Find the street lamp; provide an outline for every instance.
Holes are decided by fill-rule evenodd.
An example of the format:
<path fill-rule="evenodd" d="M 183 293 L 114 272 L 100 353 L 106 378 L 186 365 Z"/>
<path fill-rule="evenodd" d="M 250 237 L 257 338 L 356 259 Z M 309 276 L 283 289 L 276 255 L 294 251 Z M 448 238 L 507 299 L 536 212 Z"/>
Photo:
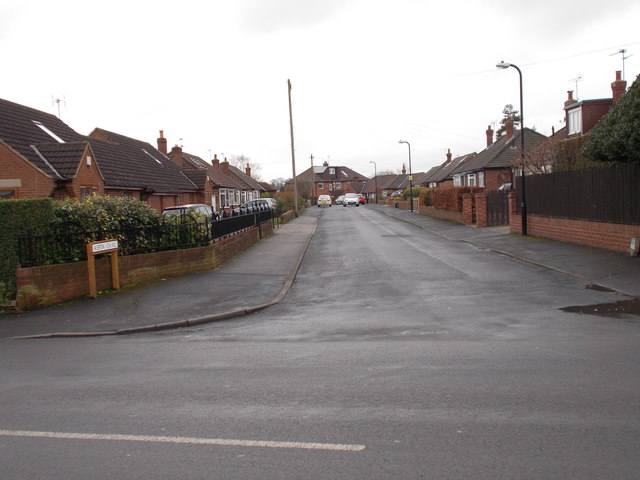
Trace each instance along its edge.
<path fill-rule="evenodd" d="M 374 164 L 374 172 L 375 192 L 375 198 L 376 206 L 378 203 L 378 198 L 377 175 L 377 166 L 375 161 L 371 161 L 369 162 Z"/>
<path fill-rule="evenodd" d="M 519 67 L 514 64 L 502 61 L 496 65 L 497 68 L 504 69 L 511 67 L 515 68 L 519 74 L 520 102 L 520 106 L 521 152 L 522 193 L 521 210 L 521 232 L 523 236 L 528 236 L 527 227 L 527 220 L 525 180 L 526 175 L 525 170 L 525 158 L 524 156 L 525 152 L 524 129 L 523 102 L 523 88 L 522 73 Z"/>
<path fill-rule="evenodd" d="M 401 140 L 397 143 L 403 144 L 407 144 L 408 146 L 409 164 L 409 174 L 410 196 L 410 209 L 413 214 L 414 209 L 413 206 L 413 190 L 412 177 L 411 156 L 411 147 L 409 142 L 407 141 Z"/>

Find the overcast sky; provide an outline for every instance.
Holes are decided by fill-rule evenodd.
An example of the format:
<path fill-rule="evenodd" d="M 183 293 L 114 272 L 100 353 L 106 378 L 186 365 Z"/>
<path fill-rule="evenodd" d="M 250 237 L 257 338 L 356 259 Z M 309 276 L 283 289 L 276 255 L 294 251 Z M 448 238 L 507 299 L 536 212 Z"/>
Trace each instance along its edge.
<path fill-rule="evenodd" d="M 163 130 L 170 146 L 180 143 L 187 152 L 202 157 L 244 155 L 260 165 L 262 180 L 292 176 L 287 81 L 291 79 L 297 174 L 315 163 L 349 167 L 368 177 L 375 171 L 400 170 L 408 161 L 408 149 L 399 139 L 411 142 L 413 172 L 424 171 L 443 162 L 448 148 L 455 156 L 485 149 L 487 125 L 499 122 L 506 103 L 519 108 L 518 71 L 498 69 L 494 65 L 501 60 L 519 65 L 524 75 L 524 124 L 547 135 L 563 126 L 563 106 L 568 90 L 578 89 L 578 99 L 611 98 L 611 83 L 623 64 L 619 49 L 626 49 L 625 76 L 630 85 L 640 72 L 640 3 L 636 0 L 494 1 L 365 0 L 190 0 L 174 1 L 0 0 L 0 51 L 3 57 L 0 98 L 56 114 L 52 97 L 66 100 L 60 106 L 62 120 L 79 133 L 88 134 L 95 126 L 155 144 L 159 130 Z"/>

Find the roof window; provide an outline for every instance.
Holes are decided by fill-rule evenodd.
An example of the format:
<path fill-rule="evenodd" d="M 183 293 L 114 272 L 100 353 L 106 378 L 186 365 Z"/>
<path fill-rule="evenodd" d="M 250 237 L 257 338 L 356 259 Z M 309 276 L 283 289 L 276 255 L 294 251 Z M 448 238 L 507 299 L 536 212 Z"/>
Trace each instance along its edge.
<path fill-rule="evenodd" d="M 61 143 L 65 143 L 65 141 L 54 133 L 48 128 L 40 122 L 35 120 L 31 121 L 38 127 L 58 142 Z"/>

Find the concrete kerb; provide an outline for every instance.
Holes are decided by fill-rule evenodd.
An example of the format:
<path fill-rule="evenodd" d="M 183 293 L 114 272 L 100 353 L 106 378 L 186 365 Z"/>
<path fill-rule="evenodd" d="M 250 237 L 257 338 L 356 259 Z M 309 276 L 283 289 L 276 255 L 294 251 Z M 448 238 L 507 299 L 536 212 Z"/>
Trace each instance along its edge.
<path fill-rule="evenodd" d="M 377 210 L 386 215 L 390 216 L 404 222 L 418 227 L 424 230 L 439 236 L 447 240 L 465 243 L 482 248 L 488 251 L 502 255 L 532 265 L 585 281 L 591 281 L 591 279 L 579 274 L 558 268 L 557 266 L 550 265 L 506 251 L 489 246 L 480 242 L 466 239 L 453 238 L 446 235 L 441 232 L 420 224 L 413 222 L 409 219 L 404 218 L 388 213 L 383 210 Z M 608 288 L 624 295 L 633 297 L 633 294 L 607 286 L 602 287 Z M 596 283 L 594 285 L 602 286 Z"/>
<path fill-rule="evenodd" d="M 287 279 L 277 294 L 269 301 L 261 304 L 244 307 L 225 312 L 180 321 L 155 324 L 103 332 L 64 332 L 34 335 L 27 336 L 11 337 L 13 339 L 37 339 L 60 338 L 91 337 L 123 335 L 156 331 L 183 328 L 222 321 L 250 314 L 265 309 L 282 301 L 290 289 L 294 282 L 301 264 L 316 230 L 319 219 L 319 216 L 313 225 L 312 231 L 303 248 L 296 259 L 293 267 L 289 273 Z"/>

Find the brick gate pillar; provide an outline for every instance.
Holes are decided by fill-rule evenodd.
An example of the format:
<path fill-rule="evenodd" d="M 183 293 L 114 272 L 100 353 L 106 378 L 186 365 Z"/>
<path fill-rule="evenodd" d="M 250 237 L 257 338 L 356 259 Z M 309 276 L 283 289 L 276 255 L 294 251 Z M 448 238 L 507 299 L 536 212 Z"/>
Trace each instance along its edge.
<path fill-rule="evenodd" d="M 485 193 L 479 193 L 475 194 L 476 214 L 476 227 L 487 227 L 488 223 L 487 214 L 487 201 Z"/>

